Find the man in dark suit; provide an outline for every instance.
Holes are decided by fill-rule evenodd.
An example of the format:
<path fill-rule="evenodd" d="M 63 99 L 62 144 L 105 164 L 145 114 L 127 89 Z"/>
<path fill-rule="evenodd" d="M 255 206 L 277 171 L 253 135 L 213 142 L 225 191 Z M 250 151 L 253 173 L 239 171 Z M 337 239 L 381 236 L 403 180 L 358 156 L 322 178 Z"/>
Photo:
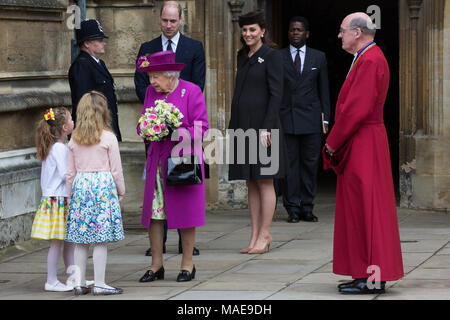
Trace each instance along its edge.
<path fill-rule="evenodd" d="M 160 24 L 162 32 L 161 36 L 154 39 L 141 45 L 137 58 L 146 54 L 152 54 L 160 51 L 173 50 L 176 54 L 176 62 L 186 64 L 186 67 L 181 71 L 180 78 L 184 80 L 189 81 L 199 86 L 203 92 L 205 81 L 206 67 L 204 50 L 201 42 L 182 35 L 179 31 L 182 23 L 182 7 L 175 1 L 166 1 L 161 8 L 160 19 Z M 136 71 L 134 79 L 135 83 L 136 93 L 142 104 L 144 101 L 147 88 L 150 83 L 146 73 L 141 73 Z"/>
<path fill-rule="evenodd" d="M 309 23 L 307 19 L 302 17 L 295 17 L 290 20 L 290 25 L 288 35 L 290 46 L 282 50 L 284 70 L 284 88 L 283 99 L 280 111 L 280 116 L 288 148 L 290 168 L 285 184 L 283 195 L 283 203 L 289 215 L 288 223 L 296 223 L 302 220 L 316 223 L 319 219 L 313 214 L 314 200 L 317 188 L 317 175 L 321 146 L 322 133 L 326 134 L 328 130 L 328 124 L 330 107 L 327 64 L 326 58 L 324 53 L 306 46 L 306 41 L 309 36 Z"/>
<path fill-rule="evenodd" d="M 112 121 L 112 128 L 118 140 L 121 141 L 121 134 L 119 129 L 117 99 L 115 92 L 114 80 L 107 68 L 105 64 L 99 57 L 105 53 L 105 47 L 106 43 L 103 39 L 108 38 L 104 33 L 100 23 L 96 20 L 91 19 L 81 22 L 80 29 L 76 29 L 76 36 L 77 44 L 80 48 L 80 53 L 70 67 L 68 76 L 71 90 L 72 104 L 72 118 L 76 124 L 76 113 L 78 102 L 84 94 L 94 90 L 98 91 L 104 94 L 107 99 Z"/>
<path fill-rule="evenodd" d="M 180 78 L 186 81 L 189 81 L 199 86 L 203 92 L 205 81 L 206 68 L 204 48 L 201 42 L 182 35 L 179 31 L 182 23 L 182 9 L 180 4 L 175 1 L 165 1 L 161 7 L 160 16 L 160 24 L 162 35 L 148 42 L 143 43 L 140 48 L 137 59 L 141 56 L 148 54 L 152 54 L 157 52 L 171 50 L 175 52 L 175 58 L 177 63 L 183 63 L 187 66 L 181 71 Z M 136 71 L 134 79 L 135 83 L 136 93 L 140 101 L 144 104 L 146 90 L 150 84 L 148 74 Z M 167 225 L 165 222 L 164 243 L 163 251 L 165 254 L 165 244 L 167 236 Z M 182 253 L 181 238 L 180 232 L 178 229 L 179 239 L 179 253 Z M 199 255 L 199 250 L 194 247 L 193 255 Z M 151 256 L 151 247 L 146 252 L 146 256 Z"/>

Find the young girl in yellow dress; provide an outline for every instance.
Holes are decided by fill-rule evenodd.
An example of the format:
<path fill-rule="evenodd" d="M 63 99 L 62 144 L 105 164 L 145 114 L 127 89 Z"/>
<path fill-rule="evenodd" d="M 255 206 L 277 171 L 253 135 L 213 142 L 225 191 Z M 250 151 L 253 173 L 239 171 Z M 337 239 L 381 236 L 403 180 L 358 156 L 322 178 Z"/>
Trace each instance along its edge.
<path fill-rule="evenodd" d="M 68 149 L 65 143 L 67 136 L 71 134 L 74 127 L 71 114 L 67 108 L 50 108 L 46 112 L 38 124 L 36 134 L 37 158 L 42 161 L 41 182 L 42 198 L 32 226 L 31 238 L 51 241 L 47 259 L 47 280 L 44 287 L 46 291 L 71 291 L 72 287 L 59 282 L 57 276 L 57 271 L 61 248 L 64 247 L 63 255 L 66 268 L 74 264 L 74 245 L 68 242 L 64 242 L 66 229 L 66 225 L 68 210 L 66 180 L 67 157 Z"/>

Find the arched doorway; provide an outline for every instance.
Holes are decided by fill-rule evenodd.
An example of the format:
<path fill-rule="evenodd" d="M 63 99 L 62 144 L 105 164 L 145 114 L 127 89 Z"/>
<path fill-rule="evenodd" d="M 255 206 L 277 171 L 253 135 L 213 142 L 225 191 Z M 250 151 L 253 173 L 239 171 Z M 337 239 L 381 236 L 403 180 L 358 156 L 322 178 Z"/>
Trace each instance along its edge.
<path fill-rule="evenodd" d="M 393 177 L 397 198 L 399 198 L 399 87 L 399 8 L 398 1 L 386 0 L 346 0 L 344 5 L 342 1 L 328 0 L 290 0 L 278 1 L 268 0 L 265 8 L 271 29 L 271 34 L 274 41 L 282 48 L 288 45 L 287 31 L 289 18 L 296 15 L 305 16 L 310 22 L 311 31 L 307 45 L 311 47 L 325 52 L 327 57 L 329 72 L 330 95 L 331 105 L 331 117 L 334 118 L 334 109 L 340 89 L 344 81 L 352 61 L 354 57 L 342 50 L 340 41 L 337 37 L 341 23 L 344 17 L 350 13 L 359 11 L 366 12 L 368 7 L 375 5 L 381 9 L 381 29 L 377 31 L 376 41 L 384 53 L 389 64 L 391 75 L 390 87 L 384 110 L 385 123 L 389 139 Z M 326 180 L 333 179 L 332 174 L 321 170 L 319 177 Z"/>

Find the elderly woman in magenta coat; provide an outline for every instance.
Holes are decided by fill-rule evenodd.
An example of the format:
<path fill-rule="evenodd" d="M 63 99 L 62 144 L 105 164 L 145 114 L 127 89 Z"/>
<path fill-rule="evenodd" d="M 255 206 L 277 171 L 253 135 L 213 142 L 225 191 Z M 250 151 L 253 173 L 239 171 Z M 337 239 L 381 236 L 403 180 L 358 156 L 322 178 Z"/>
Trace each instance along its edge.
<path fill-rule="evenodd" d="M 181 229 L 181 233 L 183 254 L 181 264 L 181 270 L 177 278 L 178 282 L 191 280 L 196 276 L 192 256 L 195 239 L 195 228 L 205 224 L 205 201 L 204 168 L 202 160 L 202 169 L 203 183 L 199 185 L 177 186 L 166 186 L 167 162 L 175 145 L 179 143 L 169 138 L 163 141 L 155 142 L 149 142 L 146 165 L 146 178 L 142 217 L 141 224 L 148 229 L 152 250 L 152 264 L 139 282 L 148 282 L 164 278 L 163 257 L 163 238 L 164 230 L 163 221 L 167 220 L 168 229 Z M 185 65 L 181 63 L 175 63 L 175 54 L 171 51 L 159 52 L 138 60 L 137 70 L 148 74 L 151 85 L 147 88 L 142 115 L 146 109 L 154 106 L 155 100 L 163 100 L 178 107 L 183 115 L 182 124 L 179 129 L 188 131 L 192 140 L 201 147 L 191 148 L 191 152 L 194 152 L 202 159 L 201 137 L 208 128 L 208 123 L 205 99 L 200 88 L 194 84 L 179 78 L 179 74 Z M 140 135 L 139 124 L 137 130 Z"/>

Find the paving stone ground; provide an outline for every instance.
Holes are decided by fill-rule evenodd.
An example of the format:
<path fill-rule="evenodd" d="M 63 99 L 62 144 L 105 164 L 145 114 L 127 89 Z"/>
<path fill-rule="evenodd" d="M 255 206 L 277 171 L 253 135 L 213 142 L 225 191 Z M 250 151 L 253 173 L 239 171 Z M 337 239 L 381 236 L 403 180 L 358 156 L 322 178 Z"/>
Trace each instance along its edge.
<path fill-rule="evenodd" d="M 248 210 L 206 212 L 206 226 L 197 229 L 196 245 L 202 254 L 194 258 L 197 271 L 195 280 L 185 283 L 176 283 L 181 257 L 177 252 L 178 237 L 176 231 L 169 231 L 167 246 L 168 253 L 164 255 L 165 280 L 145 284 L 137 282 L 150 264 L 150 258 L 143 255 L 148 247 L 147 233 L 140 225 L 138 213 L 125 215 L 126 240 L 109 245 L 107 272 L 107 283 L 124 289 L 124 295 L 101 297 L 89 295 L 76 297 L 71 293 L 50 293 L 43 290 L 46 277 L 46 259 L 48 243 L 32 240 L 0 251 L 0 300 L 48 299 L 53 300 L 96 300 L 100 299 L 141 300 L 375 300 L 450 299 L 450 215 L 445 213 L 399 209 L 398 213 L 405 273 L 404 279 L 387 283 L 387 293 L 380 295 L 349 296 L 338 293 L 337 284 L 350 278 L 332 274 L 332 255 L 335 194 L 328 192 L 318 195 L 315 213 L 319 218 L 319 223 L 287 224 L 285 211 L 280 204 L 271 229 L 273 240 L 270 252 L 262 255 L 243 255 L 238 251 L 249 243 L 250 223 Z M 88 260 L 87 277 L 93 279 L 92 255 Z M 65 280 L 64 267 L 61 258 L 59 274 L 60 280 Z"/>

